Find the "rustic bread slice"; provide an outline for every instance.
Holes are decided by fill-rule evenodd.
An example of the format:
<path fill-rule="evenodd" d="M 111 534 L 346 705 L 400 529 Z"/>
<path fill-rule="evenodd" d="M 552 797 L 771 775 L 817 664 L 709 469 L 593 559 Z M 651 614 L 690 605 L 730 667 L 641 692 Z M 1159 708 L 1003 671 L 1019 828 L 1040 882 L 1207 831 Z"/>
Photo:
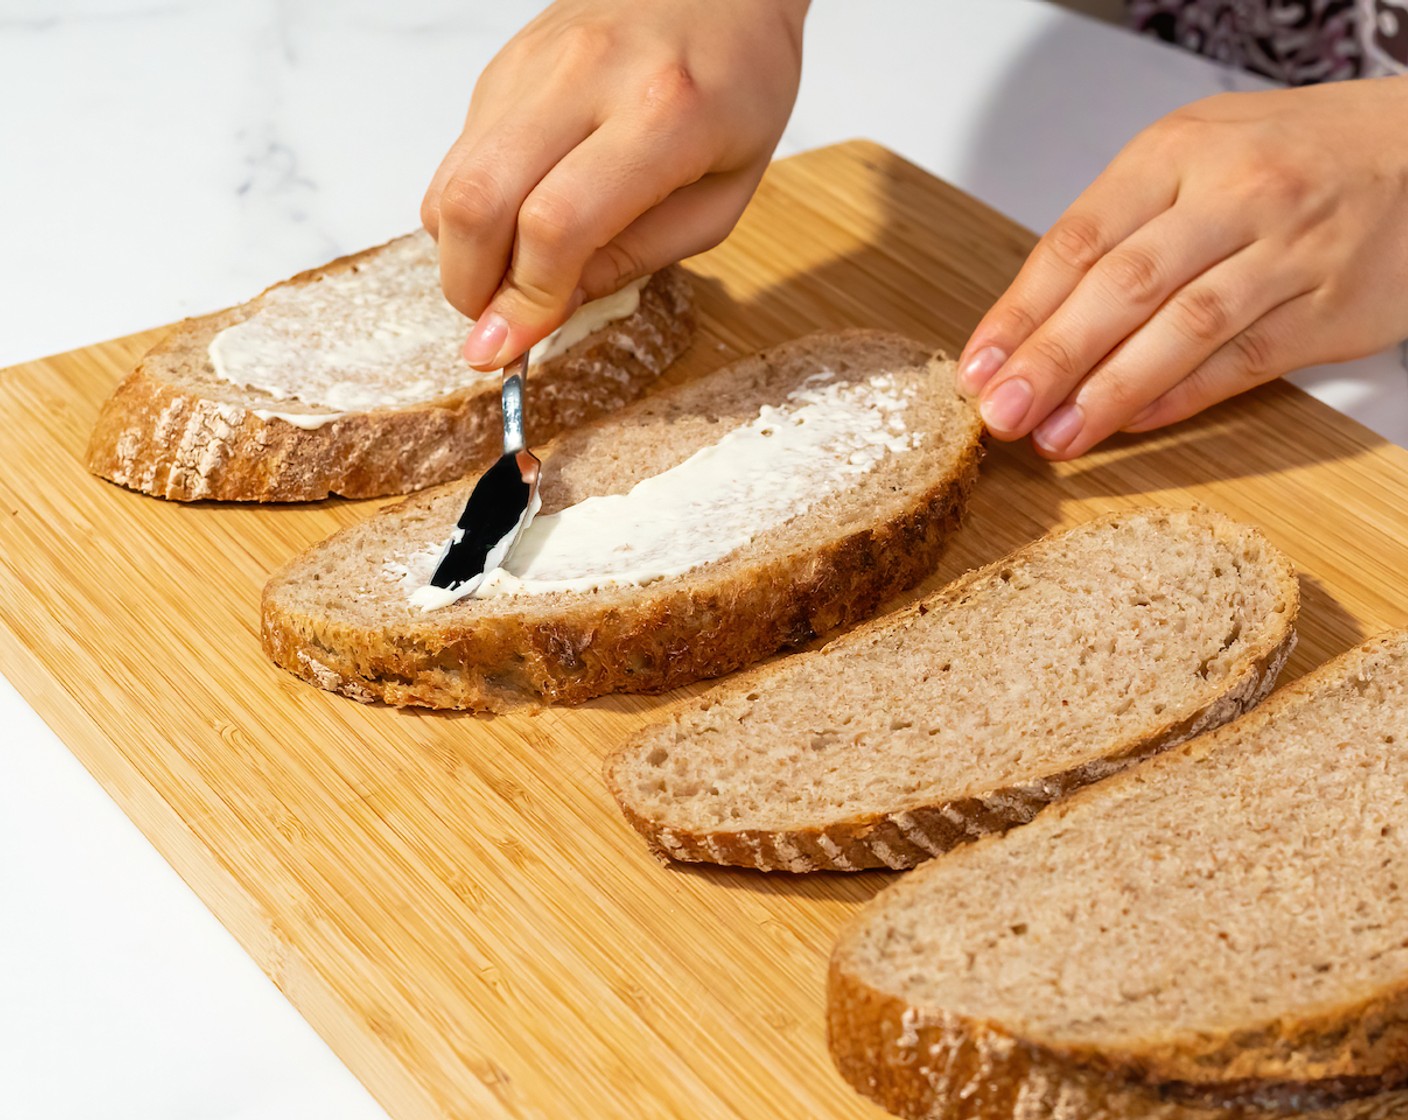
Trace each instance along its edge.
<path fill-rule="evenodd" d="M 179 324 L 147 354 L 102 407 L 86 456 L 90 471 L 132 489 L 173 500 L 298 501 L 405 493 L 482 469 L 500 453 L 499 376 L 474 372 L 458 355 L 469 326 L 440 296 L 436 250 L 428 235 L 419 232 L 338 260 L 274 286 L 247 304 Z M 634 399 L 688 347 L 694 327 L 690 286 L 681 269 L 669 267 L 642 287 L 635 310 L 590 332 L 532 369 L 535 438 L 544 439 Z M 260 372 L 239 368 L 222 377 L 209 350 L 220 333 L 260 315 L 278 316 L 288 350 L 259 355 Z M 380 348 L 401 339 L 390 352 Z"/>
<path fill-rule="evenodd" d="M 428 577 L 468 495 L 469 483 L 450 484 L 339 533 L 295 560 L 270 579 L 263 600 L 263 644 L 276 663 L 319 685 L 365 701 L 497 711 L 542 700 L 574 702 L 614 691 L 657 691 L 725 672 L 873 612 L 885 598 L 912 585 L 932 570 L 946 535 L 957 524 L 980 457 L 981 422 L 952 387 L 951 364 L 931 358 L 927 348 L 900 336 L 871 330 L 815 334 L 748 358 L 696 382 L 652 396 L 606 419 L 567 434 L 543 452 L 542 512 L 529 534 L 548 524 L 547 516 L 595 496 L 624 494 L 644 480 L 670 477 L 736 431 L 759 433 L 751 448 L 801 416 L 787 411 L 808 394 L 831 393 L 852 402 L 829 438 L 850 447 L 852 426 L 882 429 L 870 457 L 817 444 L 822 479 L 784 519 L 765 525 L 714 559 L 653 581 L 463 599 L 437 610 L 421 611 L 409 597 Z M 745 515 L 796 482 L 802 462 L 792 456 L 769 470 L 742 473 Z M 729 476 L 726 461 L 698 487 L 706 506 Z M 779 448 L 795 433 L 777 432 Z"/>
<path fill-rule="evenodd" d="M 607 781 L 627 817 L 660 857 L 800 872 L 908 867 L 972 838 L 1027 822 L 1047 803 L 1244 711 L 1269 691 L 1292 642 L 1299 593 L 1293 568 L 1257 531 L 1212 512 L 1145 509 L 1118 513 L 1046 538 L 964 578 L 908 609 L 844 636 L 829 646 L 721 686 L 681 713 L 640 733 L 607 762 Z"/>
<path fill-rule="evenodd" d="M 830 968 L 830 1047 L 843 1074 L 862 1091 L 903 1116 L 1003 1120 L 1040 1116 L 1184 1120 L 1323 1109 L 1335 1117 L 1408 1116 L 1408 1093 L 1382 1096 L 1333 1109 L 1334 1102 L 1408 1083 L 1408 630 L 1373 639 L 1281 691 L 1241 720 L 1088 791 L 1022 829 L 957 851 L 904 878 L 862 911 L 839 939 Z"/>

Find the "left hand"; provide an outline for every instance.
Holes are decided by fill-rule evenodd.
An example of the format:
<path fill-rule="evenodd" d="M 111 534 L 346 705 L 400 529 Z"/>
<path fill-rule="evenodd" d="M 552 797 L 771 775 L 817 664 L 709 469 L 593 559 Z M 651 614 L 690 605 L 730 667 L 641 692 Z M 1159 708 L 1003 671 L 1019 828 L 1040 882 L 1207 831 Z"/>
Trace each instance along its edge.
<path fill-rule="evenodd" d="M 978 397 L 988 428 L 1001 440 L 1032 435 L 1037 452 L 1050 459 L 1074 459 L 1116 431 L 1145 431 L 1176 422 L 1228 397 L 1303 366 L 1365 356 L 1408 335 L 1408 78 L 1389 78 L 1280 91 L 1216 96 L 1180 109 L 1137 136 L 1041 239 L 1012 285 L 979 324 L 960 359 L 959 388 Z"/>

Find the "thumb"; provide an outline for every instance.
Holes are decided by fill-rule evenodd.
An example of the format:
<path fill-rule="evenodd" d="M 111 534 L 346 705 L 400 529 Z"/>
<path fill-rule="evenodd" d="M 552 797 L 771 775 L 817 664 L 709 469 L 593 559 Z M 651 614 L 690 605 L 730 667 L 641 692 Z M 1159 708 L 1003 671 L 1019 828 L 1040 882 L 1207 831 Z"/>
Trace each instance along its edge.
<path fill-rule="evenodd" d="M 555 292 L 544 288 L 517 284 L 511 272 L 482 315 L 477 319 L 463 348 L 463 356 L 470 365 L 482 370 L 495 370 L 503 367 L 556 329 L 574 313 L 584 300 L 584 293 L 574 283 L 564 292 Z"/>

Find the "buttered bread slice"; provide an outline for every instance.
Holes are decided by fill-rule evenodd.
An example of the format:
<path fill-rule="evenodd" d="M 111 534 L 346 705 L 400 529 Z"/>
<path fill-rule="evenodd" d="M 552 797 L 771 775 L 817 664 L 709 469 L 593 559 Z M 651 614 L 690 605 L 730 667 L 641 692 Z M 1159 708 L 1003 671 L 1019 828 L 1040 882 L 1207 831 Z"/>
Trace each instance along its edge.
<path fill-rule="evenodd" d="M 775 348 L 562 436 L 543 452 L 542 510 L 507 564 L 469 597 L 446 603 L 426 586 L 473 483 L 455 484 L 421 495 L 329 538 L 274 575 L 263 594 L 263 640 L 274 662 L 319 685 L 364 701 L 498 711 L 541 700 L 573 702 L 616 691 L 656 691 L 718 675 L 872 613 L 886 597 L 913 585 L 932 570 L 947 533 L 957 524 L 980 459 L 981 421 L 953 388 L 951 367 L 916 342 L 880 331 L 848 331 L 813 335 Z"/>
<path fill-rule="evenodd" d="M 1085 792 L 1022 829 L 955 851 L 906 876 L 862 910 L 840 939 L 830 963 L 829 1042 L 843 1075 L 862 1092 L 905 1117 L 1006 1120 L 1040 1117 L 1116 1120 L 1246 1120 L 1290 1115 L 1362 1120 L 1408 1117 L 1408 1091 L 1372 1095 L 1408 1082 L 1408 630 L 1373 639 L 1280 691 L 1246 717 Z"/>
<path fill-rule="evenodd" d="M 727 683 L 662 724 L 645 729 L 607 762 L 607 779 L 626 817 L 662 857 L 791 871 L 906 868 L 973 838 L 1027 822 L 1050 802 L 1250 708 L 1271 688 L 1292 642 L 1299 592 L 1293 567 L 1258 531 L 1213 512 L 1146 509 L 1118 513 L 1047 537 L 901 611 L 844 636 L 828 646 Z"/>
<path fill-rule="evenodd" d="M 441 296 L 436 247 L 428 234 L 418 232 L 294 277 L 241 306 L 181 324 L 147 354 L 104 405 L 89 443 L 88 466 L 94 473 L 135 490 L 174 500 L 297 501 L 406 493 L 486 468 L 500 452 L 499 374 L 474 371 L 459 354 L 470 323 Z M 534 435 L 543 439 L 637 398 L 688 346 L 694 329 L 689 281 L 673 266 L 583 308 L 533 350 Z"/>

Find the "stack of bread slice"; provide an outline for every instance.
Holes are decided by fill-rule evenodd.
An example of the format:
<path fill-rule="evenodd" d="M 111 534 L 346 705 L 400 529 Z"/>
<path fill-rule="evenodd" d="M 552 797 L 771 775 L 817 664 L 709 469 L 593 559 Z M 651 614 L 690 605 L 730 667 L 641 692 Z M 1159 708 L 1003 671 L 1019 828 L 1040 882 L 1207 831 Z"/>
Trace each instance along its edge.
<path fill-rule="evenodd" d="M 1369 641 L 1281 691 L 1244 718 L 1087 791 L 1021 829 L 958 850 L 906 876 L 861 912 L 839 940 L 829 969 L 829 1038 L 840 1071 L 860 1090 L 904 1117 L 1004 1120 L 1038 1117 L 1125 1120 L 1249 1120 L 1289 1115 L 1361 1120 L 1408 1116 L 1408 1077 L 1408 657 L 1408 631 Z"/>

